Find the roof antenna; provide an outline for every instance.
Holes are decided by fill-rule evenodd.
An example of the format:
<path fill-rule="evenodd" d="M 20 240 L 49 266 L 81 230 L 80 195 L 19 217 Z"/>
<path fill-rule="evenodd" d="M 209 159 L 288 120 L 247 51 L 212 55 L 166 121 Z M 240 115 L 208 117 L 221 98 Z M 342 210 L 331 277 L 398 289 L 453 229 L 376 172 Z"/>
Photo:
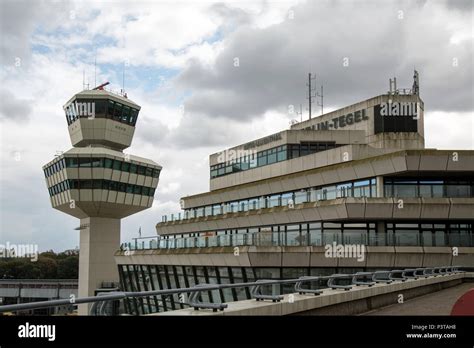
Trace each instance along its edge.
<path fill-rule="evenodd" d="M 419 76 L 418 71 L 414 68 L 413 84 L 412 89 L 412 94 L 419 95 Z"/>
<path fill-rule="evenodd" d="M 125 61 L 123 62 L 122 77 L 122 96 L 126 97 L 125 88 Z"/>
<path fill-rule="evenodd" d="M 97 51 L 95 48 L 95 53 L 94 68 L 94 87 L 97 86 L 96 79 L 96 61 L 97 55 Z"/>
<path fill-rule="evenodd" d="M 306 84 L 308 88 L 308 95 L 307 100 L 308 98 L 308 103 L 309 119 L 311 119 L 312 115 L 312 110 L 311 110 L 313 99 L 315 96 L 316 98 L 316 94 L 312 95 L 315 90 L 316 89 L 311 86 L 311 81 L 316 79 L 316 77 L 312 77 L 312 73 L 308 73 L 308 83 Z"/>
<path fill-rule="evenodd" d="M 300 102 L 300 111 L 298 113 L 300 116 L 300 122 L 302 122 L 302 117 L 303 113 L 302 109 L 302 105 Z"/>
<path fill-rule="evenodd" d="M 317 100 L 317 105 L 321 107 L 321 115 L 323 115 L 323 85 L 321 85 L 320 88 L 320 93 L 316 92 L 316 97 L 319 97 L 320 100 Z"/>
<path fill-rule="evenodd" d="M 83 90 L 85 90 L 85 70 L 83 67 Z"/>

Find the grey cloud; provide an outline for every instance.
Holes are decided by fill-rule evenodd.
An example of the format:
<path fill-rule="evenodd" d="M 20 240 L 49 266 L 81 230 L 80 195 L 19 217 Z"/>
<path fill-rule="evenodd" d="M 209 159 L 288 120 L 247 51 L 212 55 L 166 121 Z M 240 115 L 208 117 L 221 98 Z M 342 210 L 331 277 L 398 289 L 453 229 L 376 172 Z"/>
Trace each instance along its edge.
<path fill-rule="evenodd" d="M 449 0 L 445 0 L 445 4 L 447 8 L 462 11 L 471 11 L 472 13 L 474 4 L 472 0 L 455 0 L 457 1 Z"/>
<path fill-rule="evenodd" d="M 204 114 L 194 113 L 186 113 L 176 128 L 169 128 L 164 124 L 158 121 L 144 118 L 142 118 L 137 125 L 135 138 L 139 141 L 150 144 L 162 150 L 168 151 L 177 150 L 190 150 L 198 148 L 207 148 L 217 146 L 227 146 L 231 143 L 240 141 L 244 141 L 245 134 L 241 130 L 243 125 L 232 120 L 220 119 L 215 119 Z"/>
<path fill-rule="evenodd" d="M 21 59 L 22 66 L 29 63 L 30 57 L 31 34 L 40 26 L 48 27 L 49 26 L 60 25 L 64 20 L 68 18 L 70 5 L 69 1 L 60 1 L 56 2 L 50 1 L 5 0 L 0 2 L 0 64 L 8 66 L 13 66 L 16 62 L 17 58 Z"/>
<path fill-rule="evenodd" d="M 241 9 L 237 8 L 230 7 L 229 5 L 222 3 L 217 3 L 210 6 L 210 11 L 221 17 L 225 19 L 223 24 L 220 29 L 220 33 L 231 31 L 238 27 L 250 24 L 251 22 L 251 18 L 250 14 Z"/>
<path fill-rule="evenodd" d="M 30 100 L 21 99 L 17 99 L 11 92 L 5 89 L 0 89 L 0 119 L 4 120 L 6 119 L 20 122 L 29 120 L 31 114 L 33 109 L 33 102 Z"/>
<path fill-rule="evenodd" d="M 150 119 L 145 117 L 139 117 L 137 124 L 135 137 L 143 141 L 154 145 L 159 146 L 164 143 L 165 140 L 168 135 L 169 131 L 167 127 L 159 121 Z"/>
<path fill-rule="evenodd" d="M 384 2 L 378 3 L 357 1 L 332 3 L 310 2 L 294 7 L 295 18 L 264 29 L 245 27 L 231 34 L 226 43 L 226 49 L 218 56 L 214 67 L 205 67 L 196 62 L 192 63 L 175 81 L 177 87 L 194 91 L 185 104 L 187 110 L 217 118 L 221 117 L 235 120 L 246 121 L 269 110 L 279 110 L 285 113 L 289 105 L 307 104 L 305 85 L 308 71 L 312 70 L 318 77 L 317 85 L 324 84 L 325 106 L 338 107 L 385 92 L 388 88 L 388 77 L 398 76 L 399 87 L 411 87 L 413 67 L 417 68 L 421 77 L 421 95 L 430 110 L 455 111 L 464 111 L 473 109 L 472 98 L 472 42 L 464 41 L 456 45 L 450 44 L 451 33 L 429 16 L 429 10 L 434 6 L 444 6 L 437 3 Z M 465 15 L 464 20 L 467 26 L 472 25 L 472 18 Z M 398 12 L 402 8 L 404 12 L 404 19 L 398 19 Z M 453 57 L 459 60 L 459 66 L 452 67 Z M 345 68 L 342 61 L 347 56 L 350 64 Z M 234 66 L 234 58 L 239 58 L 239 67 Z M 449 10 L 446 14 L 446 21 L 450 20 Z"/>
<path fill-rule="evenodd" d="M 166 143 L 171 147 L 186 149 L 191 149 L 199 147 L 209 147 L 224 144 L 232 138 L 233 133 L 231 124 L 227 121 L 223 120 L 215 120 L 205 115 L 201 115 L 196 113 L 190 114 L 186 113 L 183 117 L 178 127 L 172 130 L 166 140 Z"/>

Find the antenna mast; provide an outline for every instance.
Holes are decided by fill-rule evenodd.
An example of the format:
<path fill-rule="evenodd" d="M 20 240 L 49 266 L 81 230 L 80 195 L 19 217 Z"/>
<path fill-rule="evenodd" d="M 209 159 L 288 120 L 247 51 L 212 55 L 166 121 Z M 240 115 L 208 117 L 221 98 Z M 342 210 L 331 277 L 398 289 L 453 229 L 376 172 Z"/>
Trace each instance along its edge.
<path fill-rule="evenodd" d="M 307 100 L 308 98 L 308 105 L 309 119 L 311 119 L 312 115 L 312 106 L 313 98 L 316 97 L 316 94 L 312 95 L 315 90 L 311 85 L 311 81 L 316 79 L 316 77 L 312 77 L 312 75 L 310 72 L 308 75 L 308 83 L 306 84 L 308 88 L 308 95 Z"/>
<path fill-rule="evenodd" d="M 297 111 L 296 110 L 296 114 L 300 116 L 300 122 L 302 122 L 302 104 L 300 104 L 299 112 Z"/>
<path fill-rule="evenodd" d="M 414 69 L 414 73 L 413 80 L 414 78 L 412 89 L 412 94 L 417 95 L 419 95 L 419 75 L 417 71 L 417 70 Z"/>
<path fill-rule="evenodd" d="M 95 53 L 94 68 L 94 87 L 97 86 L 96 79 L 96 64 L 97 52 L 95 49 Z"/>
<path fill-rule="evenodd" d="M 316 93 L 316 96 L 319 97 L 320 101 L 317 101 L 318 106 L 322 107 L 321 108 L 321 115 L 323 115 L 323 85 L 321 85 L 320 88 L 320 93 Z"/>
<path fill-rule="evenodd" d="M 122 79 L 122 95 L 126 97 L 125 88 L 125 61 L 123 62 Z"/>

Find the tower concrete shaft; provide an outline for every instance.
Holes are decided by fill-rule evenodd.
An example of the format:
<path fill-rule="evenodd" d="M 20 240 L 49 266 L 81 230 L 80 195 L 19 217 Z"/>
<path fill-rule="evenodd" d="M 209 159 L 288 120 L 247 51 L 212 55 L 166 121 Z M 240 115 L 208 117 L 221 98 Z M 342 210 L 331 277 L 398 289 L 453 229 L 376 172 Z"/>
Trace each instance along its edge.
<path fill-rule="evenodd" d="M 114 258 L 114 253 L 119 249 L 120 243 L 120 219 L 108 218 L 90 217 L 79 220 L 84 228 L 80 231 L 80 253 L 79 276 L 79 297 L 95 296 L 95 290 L 101 287 L 107 283 L 118 283 L 119 277 L 117 267 Z M 87 315 L 90 304 L 79 305 L 79 314 L 83 315 Z"/>

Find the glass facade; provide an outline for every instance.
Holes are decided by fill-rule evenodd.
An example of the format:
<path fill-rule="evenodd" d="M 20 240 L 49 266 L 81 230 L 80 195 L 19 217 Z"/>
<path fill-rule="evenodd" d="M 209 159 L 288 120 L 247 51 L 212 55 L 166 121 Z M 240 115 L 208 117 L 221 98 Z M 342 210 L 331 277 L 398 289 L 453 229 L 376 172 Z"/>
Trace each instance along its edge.
<path fill-rule="evenodd" d="M 311 154 L 335 148 L 341 146 L 345 146 L 342 144 L 337 144 L 334 142 L 303 142 L 299 144 L 289 144 L 283 145 L 238 158 L 232 161 L 217 164 L 210 167 L 210 179 L 222 176 L 259 167 Z"/>
<path fill-rule="evenodd" d="M 159 178 L 161 170 L 157 168 L 143 166 L 129 161 L 114 159 L 103 157 L 65 157 L 49 166 L 44 169 L 45 177 L 48 177 L 55 173 L 60 171 L 65 168 L 107 168 L 133 174 L 135 174 Z"/>
<path fill-rule="evenodd" d="M 467 223 L 445 224 L 441 223 L 387 223 L 386 228 L 389 245 L 412 246 L 448 246 L 467 247 L 474 246 L 473 223 Z"/>
<path fill-rule="evenodd" d="M 246 282 L 253 282 L 259 279 L 270 279 L 274 280 L 293 279 L 303 276 L 324 276 L 339 273 L 350 273 L 366 270 L 362 268 L 318 268 L 314 267 L 286 268 L 266 268 L 209 266 L 182 266 L 160 265 L 118 265 L 121 285 L 124 291 L 144 291 L 191 287 L 197 284 L 232 284 Z M 188 294 L 183 293 L 178 295 L 160 296 L 152 296 L 136 298 L 125 299 L 125 306 L 127 313 L 137 315 L 175 310 L 188 307 Z M 250 288 L 234 288 L 202 292 L 201 301 L 214 303 L 223 302 L 231 302 L 240 300 L 251 299 Z M 262 293 L 276 295 L 294 292 L 294 285 L 271 285 L 262 287 Z M 323 280 L 318 284 L 312 284 L 312 288 L 325 288 L 327 281 Z"/>
<path fill-rule="evenodd" d="M 121 246 L 131 249 L 152 249 L 156 248 L 173 249 L 201 247 L 243 246 L 244 245 L 267 246 L 323 246 L 334 242 L 338 244 L 360 244 L 378 246 L 474 246 L 473 225 L 472 220 L 464 223 L 422 223 L 418 222 L 408 223 L 384 223 L 384 229 L 377 229 L 377 225 L 374 221 L 369 223 L 363 222 L 315 222 L 298 224 L 278 225 L 239 229 L 212 231 L 182 235 L 157 236 L 154 242 L 142 243 L 127 243 Z"/>
<path fill-rule="evenodd" d="M 474 197 L 474 180 L 471 178 L 425 178 L 421 179 L 417 178 L 384 178 L 384 192 L 386 197 L 390 197 L 415 198 L 419 197 L 432 198 L 441 198 L 470 197 Z"/>
<path fill-rule="evenodd" d="M 412 222 L 362 223 L 316 222 L 308 224 L 296 224 L 272 226 L 257 228 L 222 231 L 216 233 L 211 237 L 206 237 L 195 234 L 189 240 L 193 239 L 191 247 L 215 245 L 222 245 L 219 240 L 225 240 L 228 245 L 285 245 L 289 246 L 312 245 L 324 245 L 328 243 L 348 244 L 414 246 L 447 246 L 470 247 L 474 246 L 474 225 L 473 221 L 460 223 L 419 221 Z M 231 284 L 255 281 L 261 279 L 296 279 L 302 276 L 326 276 L 338 273 L 347 274 L 364 271 L 373 272 L 378 268 L 350 267 L 253 267 L 149 265 L 118 265 L 121 284 L 124 291 L 144 291 L 177 288 L 187 288 L 199 284 Z M 125 305 L 127 313 L 138 315 L 179 309 L 188 307 L 188 294 L 182 294 L 163 296 L 153 296 L 127 299 Z M 206 302 L 229 302 L 251 298 L 250 288 L 233 288 L 202 292 L 200 300 Z M 294 285 L 279 284 L 262 287 L 262 293 L 274 295 L 294 293 Z M 157 245 L 164 248 L 190 247 L 185 239 L 179 244 L 176 238 L 161 239 Z M 307 285 L 314 289 L 327 288 L 327 280 L 321 280 Z M 210 243 L 210 238 L 219 238 L 226 237 Z M 382 227 L 378 231 L 377 226 Z"/>
<path fill-rule="evenodd" d="M 90 117 L 97 118 L 105 118 L 114 120 L 118 122 L 132 126 L 135 126 L 139 111 L 138 109 L 107 99 L 90 99 L 76 98 L 76 100 L 74 101 L 65 108 L 65 114 L 68 125 L 70 125 L 80 118 L 86 118 Z"/>
<path fill-rule="evenodd" d="M 257 197 L 236 201 L 226 202 L 220 205 L 212 205 L 190 209 L 186 209 L 182 214 L 173 214 L 170 218 L 171 221 L 176 220 L 187 219 L 206 216 L 213 216 L 228 213 L 232 213 L 283 206 L 288 206 L 294 204 L 298 204 L 345 197 L 376 197 L 376 180 L 373 178 L 338 184 L 315 187 L 295 191 L 276 194 L 267 196 Z M 168 216 L 162 216 L 162 222 L 168 221 Z"/>
<path fill-rule="evenodd" d="M 200 217 L 221 215 L 221 214 L 242 212 L 250 210 L 270 208 L 317 201 L 348 197 L 377 197 L 376 178 L 369 178 L 361 180 L 309 188 L 259 197 L 254 197 L 237 201 L 233 201 L 201 207 L 186 209 L 180 213 L 162 217 L 162 222 L 191 219 Z M 449 178 L 436 179 L 384 178 L 384 197 L 423 198 L 439 198 L 474 197 L 474 180 L 470 178 L 459 178 L 455 179 Z"/>
<path fill-rule="evenodd" d="M 66 180 L 59 183 L 48 188 L 50 196 L 53 196 L 60 193 L 71 189 L 75 189 L 79 190 L 84 189 L 97 189 L 108 190 L 127 193 L 135 194 L 153 197 L 155 192 L 155 188 L 130 184 L 126 183 L 107 180 Z"/>

